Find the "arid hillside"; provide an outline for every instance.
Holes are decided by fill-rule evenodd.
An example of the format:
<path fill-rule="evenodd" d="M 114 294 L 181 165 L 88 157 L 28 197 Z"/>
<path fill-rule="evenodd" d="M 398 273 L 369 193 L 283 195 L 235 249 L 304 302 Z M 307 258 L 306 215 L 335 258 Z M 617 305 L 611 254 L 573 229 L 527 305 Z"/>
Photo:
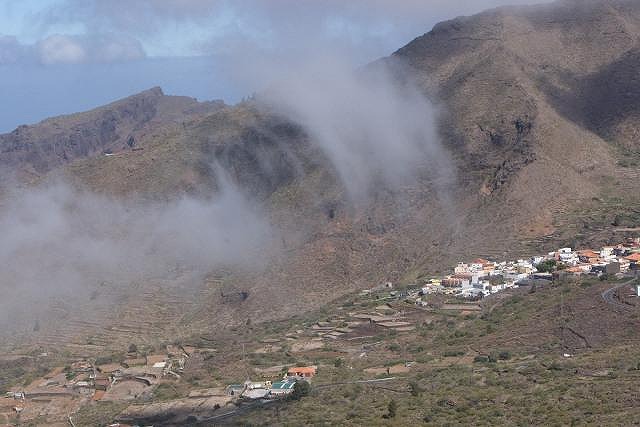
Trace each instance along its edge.
<path fill-rule="evenodd" d="M 136 147 L 139 140 L 158 134 L 165 129 L 214 111 L 222 106 L 222 102 L 212 102 L 200 103 L 189 97 L 165 96 L 160 88 L 154 88 L 144 92 L 87 112 L 51 118 L 32 126 L 22 125 L 9 134 L 0 135 L 0 163 L 3 173 L 27 180 L 34 180 L 51 171 L 76 159 L 89 157 L 104 153 L 112 153 Z"/>
<path fill-rule="evenodd" d="M 627 199 L 626 208 L 634 208 L 633 189 L 637 181 L 637 157 L 640 150 L 634 116 L 637 112 L 634 75 L 638 65 L 635 52 L 638 47 L 640 6 L 634 1 L 561 1 L 549 5 L 495 9 L 470 18 L 460 18 L 437 25 L 433 30 L 396 52 L 393 57 L 406 62 L 423 83 L 423 87 L 444 104 L 449 114 L 443 126 L 443 133 L 463 166 L 462 171 L 480 178 L 479 194 L 484 201 L 500 201 L 499 219 L 512 224 L 507 233 L 536 238 L 563 230 L 556 227 L 557 221 L 564 222 L 576 206 L 619 196 Z"/>
<path fill-rule="evenodd" d="M 54 312 L 66 320 L 64 333 L 58 323 L 37 332 L 83 345 L 85 329 L 99 345 L 108 346 L 126 329 L 126 340 L 143 338 L 152 328 L 156 337 L 167 331 L 176 334 L 210 329 L 212 325 L 229 325 L 280 317 L 310 309 L 343 294 L 388 280 L 412 280 L 424 273 L 435 273 L 464 258 L 530 255 L 556 244 L 585 244 L 610 238 L 617 226 L 638 226 L 640 207 L 640 132 L 637 70 L 640 66 L 640 3 L 629 0 L 563 0 L 549 5 L 501 8 L 444 22 L 390 56 L 371 65 L 368 70 L 389 66 L 400 81 L 410 81 L 439 107 L 438 135 L 450 161 L 444 174 L 440 160 L 421 158 L 412 180 L 394 187 L 381 184 L 365 197 L 353 200 L 331 159 L 302 125 L 269 107 L 260 97 L 229 107 L 170 97 L 153 90 L 90 113 L 47 121 L 0 137 L 0 164 L 16 164 L 23 173 L 61 171 L 76 185 L 115 197 L 166 200 L 185 194 L 208 198 L 219 188 L 220 169 L 245 193 L 260 204 L 280 237 L 266 256 L 267 266 L 257 271 L 212 271 L 205 283 L 194 284 L 187 293 L 167 287 L 153 299 L 143 291 L 130 293 L 129 299 L 95 317 L 70 305 Z M 55 130 L 60 120 L 69 123 L 54 143 L 40 135 L 59 135 Z M 164 318 L 157 307 L 168 307 Z"/>

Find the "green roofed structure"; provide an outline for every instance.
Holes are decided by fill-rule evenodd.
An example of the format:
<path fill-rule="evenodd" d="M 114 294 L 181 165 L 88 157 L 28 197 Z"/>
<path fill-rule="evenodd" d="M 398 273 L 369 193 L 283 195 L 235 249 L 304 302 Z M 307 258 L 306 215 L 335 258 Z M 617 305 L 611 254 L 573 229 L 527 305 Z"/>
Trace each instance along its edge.
<path fill-rule="evenodd" d="M 280 382 L 276 382 L 271 385 L 270 394 L 274 396 L 280 396 L 290 394 L 293 390 L 296 381 L 282 381 Z"/>

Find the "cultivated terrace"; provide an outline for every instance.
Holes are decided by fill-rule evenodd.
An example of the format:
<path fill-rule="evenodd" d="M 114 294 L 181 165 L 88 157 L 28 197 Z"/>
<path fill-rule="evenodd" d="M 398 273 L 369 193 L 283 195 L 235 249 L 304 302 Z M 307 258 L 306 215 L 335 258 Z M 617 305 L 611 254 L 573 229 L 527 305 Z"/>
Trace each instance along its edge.
<path fill-rule="evenodd" d="M 285 321 L 256 324 L 177 342 L 139 348 L 133 343 L 118 353 L 75 359 L 67 353 L 44 348 L 1 356 L 2 390 L 6 397 L 0 400 L 0 424 L 97 425 L 171 425 L 219 423 L 307 425 L 317 423 L 404 425 L 416 422 L 443 424 L 541 423 L 568 424 L 578 418 L 602 424 L 623 424 L 638 411 L 640 396 L 633 385 L 640 377 L 640 344 L 633 334 L 640 324 L 640 304 L 633 281 L 639 265 L 640 239 L 632 239 L 594 251 L 565 248 L 525 260 L 492 262 L 480 259 L 456 265 L 453 274 L 438 278 L 424 276 L 415 284 L 386 283 L 341 299 L 310 314 Z"/>

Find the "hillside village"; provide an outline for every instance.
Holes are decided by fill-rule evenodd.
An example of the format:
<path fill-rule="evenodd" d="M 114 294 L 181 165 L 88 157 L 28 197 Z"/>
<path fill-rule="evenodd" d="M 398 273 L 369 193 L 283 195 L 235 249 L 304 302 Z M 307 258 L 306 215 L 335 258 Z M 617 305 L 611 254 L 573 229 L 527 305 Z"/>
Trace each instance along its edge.
<path fill-rule="evenodd" d="M 610 279 L 639 274 L 640 268 L 640 238 L 634 238 L 615 245 L 603 247 L 597 250 L 564 248 L 543 255 L 512 261 L 492 261 L 481 259 L 458 263 L 450 274 L 436 278 L 424 278 L 417 284 L 395 285 L 389 282 L 360 292 L 353 302 L 345 302 L 339 311 L 323 319 L 305 324 L 294 331 L 261 339 L 259 347 L 251 350 L 251 356 L 276 355 L 286 347 L 294 354 L 309 354 L 339 342 L 347 346 L 362 342 L 362 346 L 353 348 L 353 358 L 366 360 L 370 350 L 365 340 L 374 339 L 382 332 L 397 334 L 407 333 L 432 322 L 434 313 L 450 311 L 467 316 L 483 311 L 478 301 L 502 291 L 525 286 L 544 286 L 554 281 L 569 281 L 584 275 Z M 215 349 L 176 344 L 170 344 L 161 352 L 143 354 L 133 344 L 122 358 L 104 357 L 80 359 L 64 366 L 59 366 L 22 387 L 13 387 L 0 402 L 0 415 L 27 420 L 42 417 L 70 417 L 83 406 L 98 402 L 121 402 L 127 406 L 123 420 L 152 419 L 155 414 L 178 408 L 190 413 L 224 416 L 251 402 L 262 405 L 298 394 L 306 394 L 310 383 L 321 367 L 314 365 L 279 364 L 269 367 L 242 367 L 246 380 L 240 383 L 230 383 L 214 388 L 191 390 L 188 398 L 169 403 L 156 403 L 159 388 L 182 380 L 193 358 L 205 359 L 216 353 Z M 363 372 L 383 381 L 410 371 L 412 362 L 407 361 L 389 366 L 369 366 Z M 239 358 L 244 364 L 247 359 L 244 354 Z M 46 352 L 39 357 L 47 358 Z"/>
<path fill-rule="evenodd" d="M 533 283 L 544 284 L 556 279 L 566 279 L 583 275 L 610 276 L 640 270 L 640 238 L 633 238 L 616 245 L 603 247 L 598 250 L 589 249 L 575 250 L 571 248 L 562 248 L 544 255 L 534 256 L 528 259 L 494 262 L 483 259 L 476 259 L 469 263 L 461 262 L 454 268 L 453 274 L 441 278 L 428 280 L 419 292 L 411 293 L 417 304 L 428 304 L 428 299 L 422 298 L 423 295 L 439 293 L 470 299 L 480 299 L 505 289 L 521 285 L 529 285 Z"/>

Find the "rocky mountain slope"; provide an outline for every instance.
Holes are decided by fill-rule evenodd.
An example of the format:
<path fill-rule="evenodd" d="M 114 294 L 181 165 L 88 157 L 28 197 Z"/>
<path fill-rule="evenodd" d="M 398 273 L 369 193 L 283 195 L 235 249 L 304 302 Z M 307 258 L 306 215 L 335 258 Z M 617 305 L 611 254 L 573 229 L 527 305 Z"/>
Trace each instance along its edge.
<path fill-rule="evenodd" d="M 444 22 L 371 67 L 393 64 L 441 107 L 439 134 L 456 170 L 443 195 L 440 177 L 427 173 L 431 165 L 425 158 L 414 182 L 393 190 L 380 186 L 369 199 L 356 202 L 350 199 L 331 162 L 300 125 L 268 109 L 257 100 L 230 107 L 197 104 L 184 98 L 163 97 L 156 89 L 83 115 L 83 125 L 73 118 L 54 119 L 0 137 L 0 161 L 40 174 L 67 163 L 64 173 L 78 185 L 120 197 L 170 198 L 185 193 L 206 197 L 220 187 L 213 165 L 220 165 L 245 192 L 260 201 L 275 228 L 282 232 L 282 241 L 270 253 L 268 267 L 257 272 L 213 272 L 202 288 L 198 308 L 187 303 L 164 321 L 175 329 L 205 330 L 213 324 L 238 324 L 253 316 L 263 320 L 302 311 L 355 289 L 369 287 L 383 280 L 414 279 L 422 273 L 434 273 L 466 257 L 518 257 L 559 244 L 587 244 L 612 237 L 614 225 L 637 225 L 640 199 L 638 73 L 640 62 L 640 3 L 629 0 L 561 0 L 555 3 L 528 7 L 505 7 Z M 220 290 L 223 285 L 246 292 L 249 298 L 228 300 Z M 118 156 L 92 156 L 97 153 L 125 148 L 132 135 L 137 151 L 125 150 Z M 116 309 L 104 325 L 124 322 Z M 64 133 L 56 131 L 59 120 L 72 123 Z M 114 339 L 106 327 L 104 343 Z M 57 135 L 53 142 L 38 135 Z M 168 304 L 182 304 L 168 295 Z M 134 313 L 144 320 L 144 309 Z"/>
<path fill-rule="evenodd" d="M 479 194 L 478 202 L 504 225 L 506 235 L 536 239 L 556 232 L 563 235 L 564 226 L 583 219 L 587 226 L 596 219 L 576 217 L 576 210 L 598 209 L 613 199 L 623 199 L 624 203 L 615 203 L 616 208 L 631 217 L 638 204 L 633 192 L 637 185 L 638 146 L 636 79 L 640 16 L 640 5 L 633 1 L 577 1 L 565 0 L 546 5 L 502 8 L 485 12 L 473 17 L 459 18 L 436 25 L 433 30 L 396 52 L 392 57 L 408 64 L 412 73 L 422 81 L 423 88 L 443 103 L 449 114 L 442 127 L 446 139 L 461 162 L 461 171 L 479 178 L 468 190 Z M 612 208 L 607 218 L 596 221 L 595 228 L 611 223 L 616 212 Z M 499 205 L 499 210 L 486 206 L 487 202 Z"/>
<path fill-rule="evenodd" d="M 150 137 L 166 128 L 195 118 L 214 111 L 222 106 L 222 102 L 210 102 L 200 103 L 189 97 L 165 96 L 160 88 L 154 88 L 144 92 L 96 109 L 83 113 L 51 118 L 32 126 L 22 125 L 9 134 L 0 135 L 0 166 L 5 174 L 16 174 L 21 178 L 39 177 L 76 159 L 86 158 L 103 153 L 111 153 L 136 147 L 138 141 Z"/>

